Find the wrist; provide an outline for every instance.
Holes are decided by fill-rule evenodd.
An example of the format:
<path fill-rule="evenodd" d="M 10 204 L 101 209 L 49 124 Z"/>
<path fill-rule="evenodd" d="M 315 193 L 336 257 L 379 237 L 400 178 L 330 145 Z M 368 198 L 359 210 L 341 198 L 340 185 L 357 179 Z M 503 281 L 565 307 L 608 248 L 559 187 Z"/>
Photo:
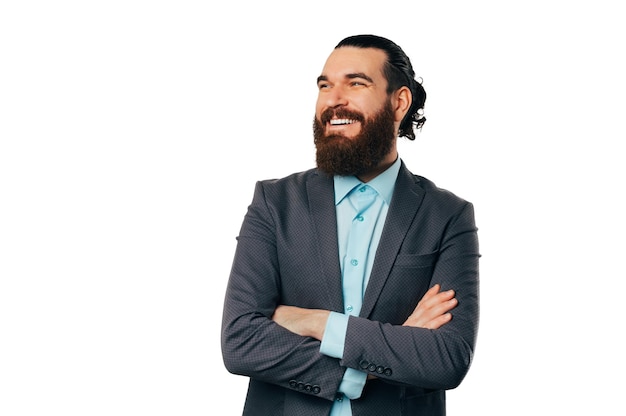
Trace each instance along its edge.
<path fill-rule="evenodd" d="M 309 316 L 309 323 L 308 327 L 310 331 L 309 336 L 321 341 L 323 337 L 326 325 L 330 312 L 326 310 L 311 310 Z"/>

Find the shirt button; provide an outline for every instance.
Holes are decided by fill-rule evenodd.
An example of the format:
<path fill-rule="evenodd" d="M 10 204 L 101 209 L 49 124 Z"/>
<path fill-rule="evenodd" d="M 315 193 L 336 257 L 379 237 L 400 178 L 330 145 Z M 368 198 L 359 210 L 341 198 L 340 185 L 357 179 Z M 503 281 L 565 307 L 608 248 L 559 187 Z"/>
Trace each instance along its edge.
<path fill-rule="evenodd" d="M 363 193 L 364 192 L 366 191 L 367 187 L 368 186 L 364 186 L 360 188 L 359 191 Z"/>
<path fill-rule="evenodd" d="M 364 217 L 361 215 L 360 215 L 356 217 L 357 220 L 361 222 L 364 221 Z"/>
<path fill-rule="evenodd" d="M 358 260 L 354 259 L 353 259 L 350 261 L 351 265 L 356 266 L 358 265 Z"/>
<path fill-rule="evenodd" d="M 348 305 L 346 309 L 347 312 L 351 312 L 353 311 L 353 307 L 352 305 Z"/>

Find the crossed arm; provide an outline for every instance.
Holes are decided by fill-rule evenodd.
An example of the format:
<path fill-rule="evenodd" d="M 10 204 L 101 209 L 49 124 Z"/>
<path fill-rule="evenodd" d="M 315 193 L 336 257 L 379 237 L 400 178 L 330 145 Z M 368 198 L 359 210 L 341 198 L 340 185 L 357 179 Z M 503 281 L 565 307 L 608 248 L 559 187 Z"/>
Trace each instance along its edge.
<path fill-rule="evenodd" d="M 431 329 L 437 329 L 451 320 L 452 316 L 450 312 L 457 304 L 454 291 L 450 290 L 440 292 L 440 287 L 437 283 L 427 291 L 419 302 L 414 310 L 403 324 L 403 326 L 417 327 Z M 272 317 L 273 321 L 292 332 L 299 335 L 311 337 L 321 341 L 330 311 L 318 309 L 309 309 L 292 306 L 278 305 Z"/>
<path fill-rule="evenodd" d="M 454 291 L 450 290 L 440 292 L 440 286 L 435 283 L 424 295 L 403 325 L 431 329 L 437 329 L 451 320 L 452 316 L 450 312 L 457 304 Z M 309 309 L 284 305 L 279 305 L 272 316 L 272 320 L 290 331 L 299 335 L 311 337 L 321 341 L 323 336 L 330 311 L 318 309 Z M 367 379 L 377 378 L 369 374 Z"/>

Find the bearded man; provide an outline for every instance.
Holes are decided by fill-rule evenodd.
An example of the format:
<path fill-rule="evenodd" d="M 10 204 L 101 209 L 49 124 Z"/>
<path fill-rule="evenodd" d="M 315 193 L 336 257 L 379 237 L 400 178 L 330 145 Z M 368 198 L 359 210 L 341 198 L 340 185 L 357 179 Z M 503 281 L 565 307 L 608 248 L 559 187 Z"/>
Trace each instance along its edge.
<path fill-rule="evenodd" d="M 342 40 L 330 54 L 317 81 L 319 91 L 313 127 L 317 167 L 281 179 L 259 181 L 241 228 L 225 298 L 222 327 L 222 352 L 227 371 L 250 378 L 243 414 L 258 416 L 305 415 L 316 416 L 445 415 L 445 391 L 459 386 L 472 362 L 478 327 L 478 241 L 472 204 L 434 185 L 429 179 L 412 174 L 397 153 L 397 137 L 413 139 L 425 121 L 423 111 L 426 95 L 405 52 L 393 41 L 374 35 L 355 35 Z"/>

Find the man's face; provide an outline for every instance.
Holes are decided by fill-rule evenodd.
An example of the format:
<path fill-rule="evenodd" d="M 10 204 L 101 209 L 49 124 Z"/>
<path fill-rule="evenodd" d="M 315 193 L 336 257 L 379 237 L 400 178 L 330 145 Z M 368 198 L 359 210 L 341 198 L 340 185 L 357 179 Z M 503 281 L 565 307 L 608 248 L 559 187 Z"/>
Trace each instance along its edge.
<path fill-rule="evenodd" d="M 327 135 L 337 134 L 350 138 L 355 137 L 362 129 L 363 119 L 371 118 L 380 111 L 389 98 L 386 91 L 387 83 L 382 71 L 387 56 L 382 50 L 371 48 L 341 47 L 333 51 L 327 60 L 318 81 L 319 92 L 316 107 L 316 119 L 323 123 L 324 131 Z M 340 109 L 362 115 L 362 118 L 341 118 L 335 115 L 330 119 L 323 119 L 322 115 L 331 109 Z"/>
<path fill-rule="evenodd" d="M 371 48 L 342 47 L 334 50 L 328 59 L 321 75 L 318 79 L 319 92 L 314 123 L 314 137 L 317 150 L 316 156 L 318 168 L 328 174 L 355 175 L 372 170 L 377 167 L 394 148 L 396 127 L 390 99 L 386 91 L 387 83 L 382 71 L 386 56 L 383 51 Z"/>

